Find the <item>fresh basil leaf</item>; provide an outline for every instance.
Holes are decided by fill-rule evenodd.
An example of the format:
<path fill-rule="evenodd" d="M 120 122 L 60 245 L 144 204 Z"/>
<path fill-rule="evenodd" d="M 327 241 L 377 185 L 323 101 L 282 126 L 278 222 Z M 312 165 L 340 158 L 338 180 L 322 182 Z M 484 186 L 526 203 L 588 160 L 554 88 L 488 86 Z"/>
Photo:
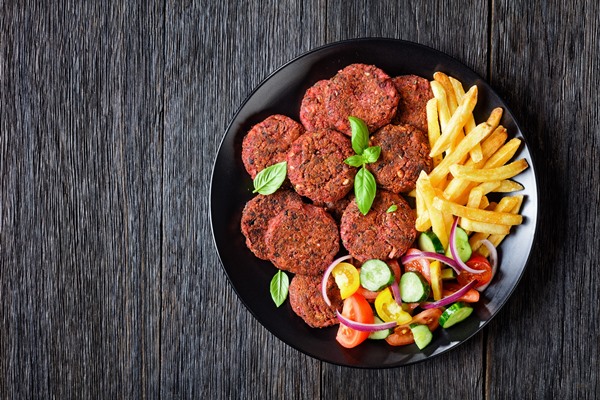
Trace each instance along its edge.
<path fill-rule="evenodd" d="M 371 146 L 364 150 L 363 154 L 362 155 L 367 163 L 373 163 L 377 161 L 380 155 L 381 151 L 381 147 L 379 146 Z"/>
<path fill-rule="evenodd" d="M 287 170 L 287 163 L 284 161 L 270 166 L 260 171 L 253 180 L 254 189 L 253 193 L 259 193 L 265 195 L 273 194 L 282 184 L 286 178 Z"/>
<path fill-rule="evenodd" d="M 270 283 L 270 290 L 271 296 L 277 307 L 281 306 L 286 299 L 288 295 L 289 283 L 289 277 L 281 270 L 279 270 L 272 279 Z"/>
<path fill-rule="evenodd" d="M 397 211 L 398 207 L 396 204 L 392 204 L 387 210 L 386 212 L 388 213 L 392 213 L 396 211 Z"/>
<path fill-rule="evenodd" d="M 370 171 L 368 171 L 364 166 L 359 169 L 356 175 L 354 183 L 355 200 L 360 211 L 364 216 L 368 213 L 374 200 L 376 193 L 376 183 L 374 178 Z"/>
<path fill-rule="evenodd" d="M 361 155 L 365 149 L 369 147 L 369 133 L 368 128 L 364 121 L 357 117 L 349 116 L 348 118 L 349 120 L 352 134 L 351 139 L 352 147 L 356 154 Z"/>
<path fill-rule="evenodd" d="M 363 155 L 353 155 L 344 160 L 345 163 L 353 167 L 359 167 L 363 165 L 366 161 Z"/>

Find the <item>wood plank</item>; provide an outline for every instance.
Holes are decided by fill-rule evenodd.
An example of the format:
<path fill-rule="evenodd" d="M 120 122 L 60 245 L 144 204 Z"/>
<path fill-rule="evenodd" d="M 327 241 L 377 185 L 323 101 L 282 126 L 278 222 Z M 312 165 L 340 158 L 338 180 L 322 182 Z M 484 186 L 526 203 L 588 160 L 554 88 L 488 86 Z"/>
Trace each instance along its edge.
<path fill-rule="evenodd" d="M 597 334 L 600 324 L 594 313 L 600 307 L 597 245 L 600 228 L 600 135 L 600 125 L 595 115 L 600 107 L 597 92 L 600 82 L 598 75 L 598 61 L 600 10 L 597 1 L 565 2 L 553 1 L 543 5 L 522 1 L 494 1 L 492 39 L 492 83 L 511 106 L 520 121 L 537 166 L 539 194 L 541 200 L 537 241 L 526 272 L 514 295 L 490 328 L 490 337 L 487 391 L 490 398 L 596 398 L 600 390 L 598 377 L 600 350 Z"/>
<path fill-rule="evenodd" d="M 2 134 L 0 138 L 2 195 L 0 276 L 2 305 L 0 336 L 1 397 L 91 398 L 96 396 L 146 398 L 157 392 L 160 363 L 158 358 L 160 285 L 161 197 L 162 20 L 162 5 L 128 4 L 105 5 L 61 2 L 60 6 L 42 2 L 23 7 L 13 2 L 2 2 L 1 55 Z"/>
<path fill-rule="evenodd" d="M 284 63 L 324 40 L 323 17 L 314 11 L 323 8 L 323 2 L 308 4 L 298 1 L 264 5 L 257 2 L 206 2 L 199 4 L 166 2 L 165 69 L 164 232 L 161 356 L 162 363 L 161 388 L 163 397 L 222 398 L 319 398 L 320 380 L 320 367 L 318 362 L 303 355 L 280 341 L 259 325 L 238 299 L 227 280 L 213 245 L 209 217 L 209 189 L 213 161 L 226 128 L 236 110 L 259 82 Z"/>

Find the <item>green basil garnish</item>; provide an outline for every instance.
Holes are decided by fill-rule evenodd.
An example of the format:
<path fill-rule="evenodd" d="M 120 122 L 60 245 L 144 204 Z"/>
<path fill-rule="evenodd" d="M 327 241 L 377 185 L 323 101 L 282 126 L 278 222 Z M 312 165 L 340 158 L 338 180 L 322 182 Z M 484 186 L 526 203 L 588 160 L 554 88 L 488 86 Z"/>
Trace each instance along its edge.
<path fill-rule="evenodd" d="M 288 295 L 289 283 L 289 277 L 281 270 L 279 270 L 272 279 L 270 283 L 270 290 L 271 296 L 277 307 L 281 306 L 286 299 Z"/>
<path fill-rule="evenodd" d="M 373 175 L 367 170 L 365 166 L 362 166 L 357 173 L 355 179 L 354 184 L 355 200 L 360 211 L 364 216 L 368 213 L 374 200 L 376 193 L 376 183 Z"/>
<path fill-rule="evenodd" d="M 356 154 L 361 155 L 366 148 L 368 147 L 369 143 L 369 133 L 368 128 L 364 121 L 357 117 L 349 116 L 348 118 L 349 120 L 352 134 L 351 139 L 352 147 Z"/>
<path fill-rule="evenodd" d="M 349 165 L 355 167 L 360 167 L 355 178 L 354 185 L 355 200 L 360 211 L 363 215 L 367 214 L 371 207 L 376 194 L 376 183 L 374 177 L 371 172 L 366 169 L 365 165 L 369 163 L 373 163 L 377 161 L 382 149 L 378 146 L 369 146 L 369 133 L 367 125 L 359 117 L 348 116 L 352 132 L 352 137 L 351 139 L 352 147 L 356 154 L 347 158 L 344 162 Z"/>
<path fill-rule="evenodd" d="M 373 163 L 377 161 L 379 157 L 381 152 L 381 148 L 378 146 L 372 146 L 365 149 L 362 155 L 365 160 L 366 163 Z"/>
<path fill-rule="evenodd" d="M 396 211 L 397 211 L 398 207 L 396 204 L 392 204 L 387 210 L 386 212 L 388 213 L 392 213 Z"/>
<path fill-rule="evenodd" d="M 365 157 L 362 155 L 353 155 L 344 160 L 345 163 L 353 167 L 361 167 L 364 163 L 365 165 Z"/>
<path fill-rule="evenodd" d="M 264 195 L 268 195 L 274 193 L 281 186 L 285 179 L 287 172 L 287 163 L 284 161 L 270 166 L 260 171 L 253 180 L 254 189 L 253 193 L 259 193 Z"/>

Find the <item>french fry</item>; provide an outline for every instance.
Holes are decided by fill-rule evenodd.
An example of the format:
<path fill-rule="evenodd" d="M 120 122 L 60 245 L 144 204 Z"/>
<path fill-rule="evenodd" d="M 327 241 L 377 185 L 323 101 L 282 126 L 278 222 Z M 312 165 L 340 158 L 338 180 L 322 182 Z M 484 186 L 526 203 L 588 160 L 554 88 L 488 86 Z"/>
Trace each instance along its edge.
<path fill-rule="evenodd" d="M 465 94 L 464 88 L 460 82 L 456 79 L 452 77 L 448 77 L 453 89 L 457 102 L 460 102 Z M 476 124 L 472 114 L 468 119 L 465 125 L 465 133 L 469 134 L 468 133 L 475 128 Z"/>
<path fill-rule="evenodd" d="M 464 88 L 460 82 L 456 79 L 452 77 L 447 77 L 450 83 L 454 92 L 457 102 L 460 102 L 465 94 Z M 470 152 L 471 159 L 476 162 L 480 161 L 483 157 L 481 147 L 478 143 Z M 472 113 L 468 118 L 464 128 L 465 134 L 467 134 L 475 128 L 476 126 Z"/>
<path fill-rule="evenodd" d="M 523 190 L 524 188 L 522 185 L 514 181 L 508 180 L 502 180 L 501 182 L 500 180 L 500 185 L 495 189 L 494 190 L 495 192 L 504 193 L 519 191 Z"/>
<path fill-rule="evenodd" d="M 477 101 L 477 86 L 473 86 L 465 95 L 462 100 L 455 113 L 451 117 L 447 124 L 442 129 L 442 133 L 440 137 L 436 142 L 430 153 L 431 157 L 441 154 L 449 148 L 457 134 L 462 130 L 466 123 L 468 116 L 471 115 Z"/>
<path fill-rule="evenodd" d="M 493 168 L 498 167 L 503 165 L 511 159 L 514 155 L 520 146 L 522 140 L 515 138 L 513 138 L 496 151 L 493 155 L 490 156 L 483 166 L 483 168 Z"/>
<path fill-rule="evenodd" d="M 518 225 L 522 223 L 522 216 L 509 213 L 484 210 L 459 205 L 436 196 L 433 200 L 432 207 L 442 212 L 446 212 L 456 216 L 471 219 L 476 221 L 506 225 Z"/>
<path fill-rule="evenodd" d="M 517 214 L 523 199 L 523 196 L 511 196 L 509 197 L 503 197 L 498 204 L 493 203 L 488 207 L 495 212 L 510 213 Z M 494 232 L 486 232 L 493 229 L 488 227 L 488 229 L 477 232 L 472 235 L 469 240 L 472 250 L 475 251 L 481 247 L 481 241 L 489 238 L 490 234 L 494 234 Z M 464 217 L 461 222 L 465 221 Z M 516 212 L 512 212 L 516 209 Z"/>
<path fill-rule="evenodd" d="M 417 231 L 424 232 L 431 228 L 431 221 L 429 217 L 429 213 L 426 206 L 422 195 L 422 191 L 415 189 L 416 211 L 417 215 L 416 222 L 416 227 Z"/>
<path fill-rule="evenodd" d="M 506 141 L 507 135 L 506 129 L 498 127 L 481 143 L 483 158 L 481 162 L 477 163 L 470 159 L 464 164 L 468 166 L 482 167 L 487 159 L 500 148 L 504 143 Z M 459 179 L 453 179 L 446 185 L 444 192 L 444 198 L 448 199 L 448 200 L 457 202 L 460 204 L 466 204 L 466 200 L 463 202 L 457 200 L 464 198 L 464 194 L 471 184 L 471 182 Z"/>
<path fill-rule="evenodd" d="M 454 88 L 451 83 L 449 77 L 445 73 L 437 71 L 433 75 L 434 80 L 442 85 L 446 94 L 448 104 L 448 108 L 451 115 L 455 112 L 457 108 L 459 103 L 455 93 Z"/>
<path fill-rule="evenodd" d="M 460 222 L 460 226 L 467 231 L 472 232 L 476 232 L 488 234 L 502 234 L 507 235 L 510 230 L 510 226 L 506 225 L 494 224 L 476 221 L 466 218 L 462 218 Z"/>
<path fill-rule="evenodd" d="M 439 139 L 440 135 L 440 124 L 439 126 L 437 99 L 433 98 L 427 102 L 426 111 L 428 127 L 428 136 L 430 148 L 434 146 L 436 141 Z M 437 156 L 433 157 L 433 163 L 434 167 L 440 163 L 442 158 L 440 154 Z"/>
<path fill-rule="evenodd" d="M 500 167 L 492 168 L 477 169 L 470 167 L 456 164 L 449 167 L 450 173 L 456 178 L 467 180 L 474 182 L 487 182 L 507 179 L 517 175 L 528 167 L 527 161 L 524 159 L 520 159 L 508 164 Z"/>
<path fill-rule="evenodd" d="M 490 203 L 488 197 L 484 195 L 481 200 L 479 206 L 480 209 L 487 209 Z"/>
<path fill-rule="evenodd" d="M 436 197 L 435 191 L 431 183 L 429 178 L 425 172 L 421 171 L 420 175 L 417 181 L 417 192 L 419 192 L 429 213 L 429 217 L 431 221 L 431 226 L 433 231 L 437 236 L 445 249 L 447 247 L 449 238 L 442 212 L 438 209 L 433 207 L 434 200 Z"/>
<path fill-rule="evenodd" d="M 435 99 L 437 100 L 438 109 L 439 117 L 439 121 L 442 132 L 450 119 L 451 115 L 448 106 L 447 98 L 446 93 L 442 85 L 438 82 L 434 80 L 430 82 L 431 89 Z"/>
<path fill-rule="evenodd" d="M 490 234 L 487 239 L 496 247 L 500 244 L 507 235 L 508 234 Z M 524 197 L 524 196 L 520 195 L 518 196 L 514 196 L 510 197 L 516 199 L 516 203 L 510 211 L 510 212 L 517 215 L 520 211 Z M 479 244 L 478 251 L 483 255 L 487 257 L 489 254 L 489 252 L 485 246 L 481 246 L 480 241 Z"/>
<path fill-rule="evenodd" d="M 491 131 L 491 126 L 485 122 L 480 124 L 463 139 L 458 147 L 443 159 L 438 166 L 434 168 L 430 174 L 430 179 L 435 186 L 443 180 L 449 172 L 450 166 L 459 162 L 473 147 L 476 143 L 480 143 L 483 139 L 489 135 Z"/>

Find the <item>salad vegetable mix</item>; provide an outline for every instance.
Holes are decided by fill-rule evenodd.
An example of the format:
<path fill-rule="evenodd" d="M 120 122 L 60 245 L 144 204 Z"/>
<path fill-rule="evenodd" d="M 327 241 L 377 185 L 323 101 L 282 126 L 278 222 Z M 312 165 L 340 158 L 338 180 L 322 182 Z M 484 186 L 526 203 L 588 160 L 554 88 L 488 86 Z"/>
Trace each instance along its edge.
<path fill-rule="evenodd" d="M 471 251 L 467 235 L 459 234 L 458 219 L 455 219 L 451 229 L 448 250 L 449 256 L 431 250 L 430 243 L 438 240 L 430 230 L 421 234 L 425 238 L 417 241 L 419 248 L 412 248 L 400 259 L 402 266 L 400 274 L 394 272 L 383 260 L 368 260 L 357 268 L 350 262 L 351 256 L 340 257 L 331 264 L 324 274 L 322 282 L 322 294 L 327 304 L 331 304 L 325 289 L 330 275 L 334 276 L 344 299 L 343 311 L 337 314 L 340 324 L 336 338 L 340 345 L 349 348 L 356 347 L 367 339 L 384 340 L 393 347 L 415 343 L 419 349 L 425 348 L 433 338 L 432 332 L 441 327 L 448 328 L 468 318 L 474 310 L 469 304 L 479 301 L 479 292 L 485 289 L 492 279 L 497 267 L 497 256 L 495 247 L 485 239 L 483 244 L 490 253 L 490 260 L 478 253 Z M 373 302 L 371 295 L 368 300 L 361 292 L 361 288 L 377 293 Z M 442 274 L 442 268 L 451 269 L 453 273 Z M 460 256 L 469 253 L 466 263 Z"/>

